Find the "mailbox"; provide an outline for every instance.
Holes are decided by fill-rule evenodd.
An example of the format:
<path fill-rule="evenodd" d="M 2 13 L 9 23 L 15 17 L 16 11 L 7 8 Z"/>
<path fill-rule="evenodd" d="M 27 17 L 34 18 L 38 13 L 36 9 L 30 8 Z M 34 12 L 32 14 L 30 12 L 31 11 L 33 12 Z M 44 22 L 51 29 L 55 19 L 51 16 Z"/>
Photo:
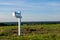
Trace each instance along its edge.
<path fill-rule="evenodd" d="M 21 13 L 21 11 L 16 11 L 13 13 L 13 17 L 14 16 L 17 18 L 22 18 Z"/>
<path fill-rule="evenodd" d="M 21 20 L 22 16 L 21 15 L 21 11 L 15 11 L 13 14 L 14 17 L 18 18 L 18 34 L 20 37 L 21 33 L 21 27 L 20 29 L 21 25 Z"/>

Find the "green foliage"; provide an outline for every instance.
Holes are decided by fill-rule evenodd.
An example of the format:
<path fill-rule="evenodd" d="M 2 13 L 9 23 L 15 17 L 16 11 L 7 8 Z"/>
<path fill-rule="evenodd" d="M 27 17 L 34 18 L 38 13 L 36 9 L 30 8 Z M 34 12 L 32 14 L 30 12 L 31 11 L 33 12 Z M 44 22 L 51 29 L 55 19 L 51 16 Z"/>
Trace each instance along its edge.
<path fill-rule="evenodd" d="M 0 40 L 60 40 L 60 24 L 41 24 L 43 25 L 39 24 L 34 24 L 36 25 L 22 25 L 21 27 L 22 31 L 21 29 L 22 33 L 22 35 L 20 36 L 16 35 L 18 34 L 17 31 L 18 33 L 17 29 L 17 26 L 0 26 Z"/>

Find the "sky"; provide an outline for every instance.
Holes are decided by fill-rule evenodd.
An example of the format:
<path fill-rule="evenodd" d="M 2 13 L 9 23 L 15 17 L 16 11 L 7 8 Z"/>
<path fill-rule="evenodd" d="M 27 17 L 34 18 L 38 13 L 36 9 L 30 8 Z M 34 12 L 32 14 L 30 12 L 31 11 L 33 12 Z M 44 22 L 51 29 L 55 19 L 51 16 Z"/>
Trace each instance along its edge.
<path fill-rule="evenodd" d="M 17 22 L 17 18 L 13 17 L 12 14 L 14 12 L 18 10 L 20 10 L 22 15 L 22 21 L 60 21 L 60 0 L 0 0 L 0 22 Z"/>

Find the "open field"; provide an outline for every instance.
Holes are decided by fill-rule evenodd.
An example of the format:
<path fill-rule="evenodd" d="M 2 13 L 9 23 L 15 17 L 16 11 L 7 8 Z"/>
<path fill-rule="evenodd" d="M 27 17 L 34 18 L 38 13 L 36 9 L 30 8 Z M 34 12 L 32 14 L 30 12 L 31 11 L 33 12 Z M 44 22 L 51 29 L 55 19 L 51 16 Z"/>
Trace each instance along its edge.
<path fill-rule="evenodd" d="M 26 24 L 22 25 L 21 29 L 22 27 L 21 33 L 22 31 L 22 35 L 21 36 L 17 36 L 17 31 L 18 33 L 17 29 L 17 26 L 0 26 L 0 40 L 60 40 L 60 24 L 38 24 L 32 25 L 34 24 L 30 25 L 27 25 Z"/>

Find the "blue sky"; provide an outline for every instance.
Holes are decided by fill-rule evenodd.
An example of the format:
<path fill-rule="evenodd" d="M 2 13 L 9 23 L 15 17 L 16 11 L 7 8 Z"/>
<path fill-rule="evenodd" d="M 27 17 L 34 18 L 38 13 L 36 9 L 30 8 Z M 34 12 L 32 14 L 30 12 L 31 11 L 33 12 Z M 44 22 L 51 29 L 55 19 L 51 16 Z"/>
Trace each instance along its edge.
<path fill-rule="evenodd" d="M 60 0 L 0 0 L 0 22 L 13 22 L 17 21 L 17 18 L 13 17 L 12 14 L 14 11 L 21 10 L 22 16 L 22 18 L 23 16 L 22 21 L 60 21 Z"/>

